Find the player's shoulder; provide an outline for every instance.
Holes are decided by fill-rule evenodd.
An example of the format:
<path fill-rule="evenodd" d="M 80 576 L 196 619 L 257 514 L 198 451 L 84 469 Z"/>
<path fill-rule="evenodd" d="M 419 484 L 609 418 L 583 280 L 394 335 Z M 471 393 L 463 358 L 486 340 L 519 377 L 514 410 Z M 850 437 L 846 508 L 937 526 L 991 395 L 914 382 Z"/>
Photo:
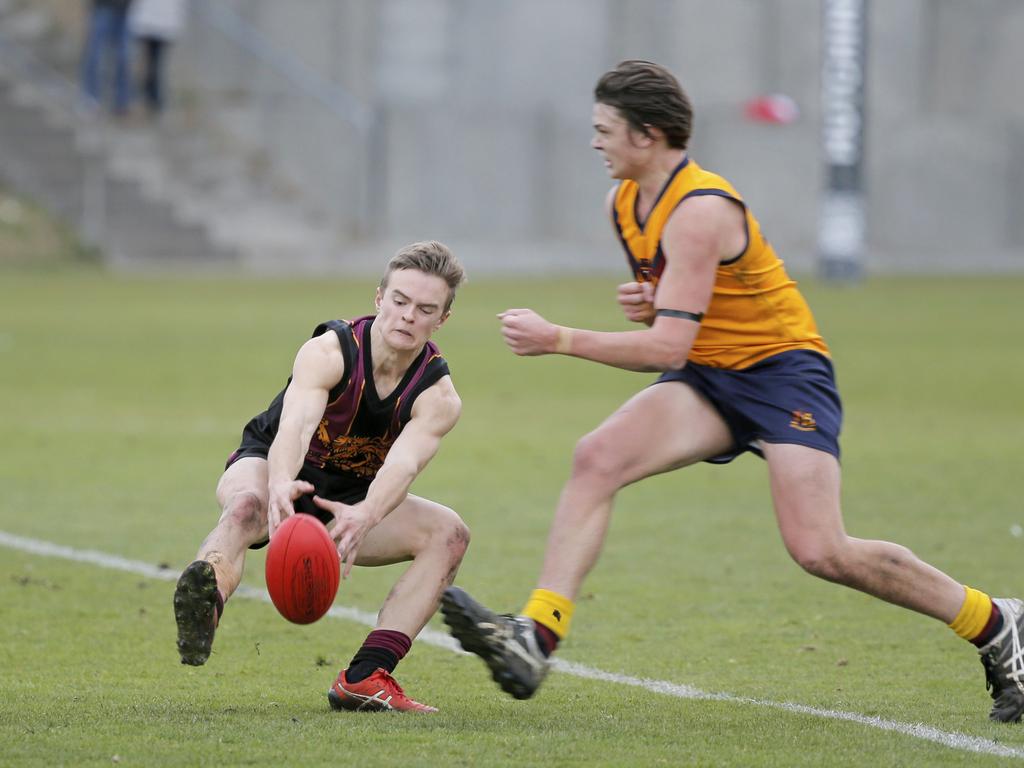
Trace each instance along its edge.
<path fill-rule="evenodd" d="M 336 330 L 333 328 L 325 328 L 322 332 L 313 336 L 303 343 L 301 350 L 307 349 L 314 352 L 330 356 L 341 354 L 342 339 L 338 336 L 347 332 L 347 328 Z"/>
<path fill-rule="evenodd" d="M 340 380 L 346 369 L 347 356 L 344 352 L 342 339 L 333 328 L 324 328 L 323 332 L 314 335 L 303 343 L 296 355 L 294 375 L 298 376 L 304 374 L 303 378 L 310 377 L 318 383 L 327 382 L 332 386 Z"/>
<path fill-rule="evenodd" d="M 685 215 L 692 212 L 705 216 L 723 216 L 731 219 L 736 211 L 745 209 L 745 203 L 737 190 L 725 177 L 699 166 L 695 161 L 689 161 L 685 178 L 681 177 L 675 190 L 679 196 L 672 213 L 681 213 Z"/>
<path fill-rule="evenodd" d="M 434 400 L 439 406 L 447 408 L 461 408 L 461 399 L 457 392 L 451 377 L 449 374 L 445 374 L 425 390 L 423 394 L 428 394 L 430 399 Z"/>
<path fill-rule="evenodd" d="M 703 194 L 683 198 L 668 218 L 666 230 L 697 232 L 711 232 L 741 224 L 743 219 L 743 207 L 732 196 L 717 194 Z"/>
<path fill-rule="evenodd" d="M 662 234 L 663 249 L 666 255 L 684 252 L 692 255 L 703 254 L 710 260 L 718 261 L 733 253 L 737 239 L 746 237 L 744 209 L 733 198 L 710 194 L 683 199 L 669 217 Z"/>
<path fill-rule="evenodd" d="M 456 390 L 450 375 L 445 374 L 427 388 L 418 396 L 414 405 L 412 414 L 414 418 L 418 416 L 425 416 L 443 421 L 449 421 L 453 424 L 458 419 L 462 409 L 462 401 Z"/>

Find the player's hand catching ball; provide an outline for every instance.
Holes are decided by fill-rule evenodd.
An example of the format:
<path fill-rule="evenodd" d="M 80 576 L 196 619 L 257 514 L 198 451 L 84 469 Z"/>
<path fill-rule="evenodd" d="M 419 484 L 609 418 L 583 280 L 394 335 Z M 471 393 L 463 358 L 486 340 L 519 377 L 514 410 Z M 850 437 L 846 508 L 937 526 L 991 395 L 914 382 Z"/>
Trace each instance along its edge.
<path fill-rule="evenodd" d="M 269 487 L 268 515 L 268 537 L 272 537 L 275 531 L 286 518 L 294 514 L 293 502 L 306 493 L 312 493 L 315 489 L 311 483 L 297 480 L 274 483 Z"/>
<path fill-rule="evenodd" d="M 357 559 L 359 547 L 365 536 L 379 521 L 373 517 L 362 503 L 351 505 L 314 496 L 314 502 L 318 507 L 331 513 L 335 520 L 329 532 L 336 544 L 342 569 L 342 578 L 347 579 L 351 570 Z"/>

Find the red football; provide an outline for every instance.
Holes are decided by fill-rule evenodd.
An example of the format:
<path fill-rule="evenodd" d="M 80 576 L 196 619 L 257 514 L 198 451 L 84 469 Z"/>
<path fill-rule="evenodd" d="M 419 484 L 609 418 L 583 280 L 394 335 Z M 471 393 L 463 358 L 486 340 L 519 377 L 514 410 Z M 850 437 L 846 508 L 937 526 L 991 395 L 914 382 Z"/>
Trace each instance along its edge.
<path fill-rule="evenodd" d="M 321 618 L 331 607 L 338 589 L 340 576 L 339 556 L 335 544 L 323 523 L 311 515 L 299 513 L 287 518 L 275 531 L 268 547 L 265 572 L 267 589 L 276 608 L 289 621 L 299 624 L 309 624 Z"/>

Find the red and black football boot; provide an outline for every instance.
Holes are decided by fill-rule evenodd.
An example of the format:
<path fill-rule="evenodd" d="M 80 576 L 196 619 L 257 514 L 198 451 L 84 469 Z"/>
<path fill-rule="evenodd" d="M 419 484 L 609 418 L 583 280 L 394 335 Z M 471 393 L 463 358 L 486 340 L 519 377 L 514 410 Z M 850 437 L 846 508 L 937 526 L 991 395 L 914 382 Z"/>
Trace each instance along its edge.
<path fill-rule="evenodd" d="M 386 670 L 378 668 L 374 673 L 359 682 L 351 683 L 346 678 L 347 669 L 340 672 L 337 679 L 328 692 L 328 698 L 331 708 L 335 710 L 366 711 L 410 711 L 428 713 L 433 713 L 439 711 L 434 707 L 420 703 L 406 696 L 402 688 Z"/>

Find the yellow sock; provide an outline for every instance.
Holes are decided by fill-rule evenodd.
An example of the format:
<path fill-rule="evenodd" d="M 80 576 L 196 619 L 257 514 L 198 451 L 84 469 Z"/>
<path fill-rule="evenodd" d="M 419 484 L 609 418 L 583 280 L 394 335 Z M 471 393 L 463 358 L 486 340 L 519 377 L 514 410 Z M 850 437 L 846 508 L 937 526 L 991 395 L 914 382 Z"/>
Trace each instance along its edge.
<path fill-rule="evenodd" d="M 534 589 L 521 614 L 548 628 L 561 640 L 567 635 L 574 610 L 574 603 L 567 598 L 552 591 L 541 589 Z"/>
<path fill-rule="evenodd" d="M 988 595 L 972 588 L 965 586 L 965 598 L 962 606 L 957 616 L 949 626 L 958 636 L 968 640 L 972 640 L 978 637 L 987 625 L 992 613 L 992 600 Z"/>

